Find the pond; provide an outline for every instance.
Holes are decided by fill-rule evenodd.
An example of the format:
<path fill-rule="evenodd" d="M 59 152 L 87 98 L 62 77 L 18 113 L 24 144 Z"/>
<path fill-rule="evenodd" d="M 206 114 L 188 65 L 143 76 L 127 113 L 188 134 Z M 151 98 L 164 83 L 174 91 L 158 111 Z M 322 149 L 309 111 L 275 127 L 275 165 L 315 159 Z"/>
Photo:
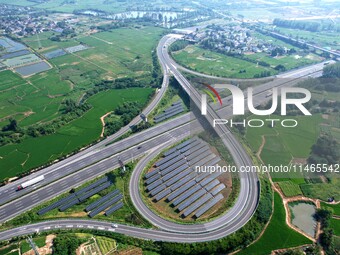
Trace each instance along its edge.
<path fill-rule="evenodd" d="M 299 202 L 301 203 L 293 203 L 289 204 L 292 214 L 292 224 L 310 236 L 313 237 L 315 236 L 316 224 L 316 220 L 315 222 L 314 215 L 316 210 L 314 205 L 309 203 Z"/>
<path fill-rule="evenodd" d="M 14 70 L 23 76 L 28 76 L 41 72 L 48 70 L 51 68 L 46 62 L 42 61 L 34 64 L 24 66 L 16 68 Z"/>

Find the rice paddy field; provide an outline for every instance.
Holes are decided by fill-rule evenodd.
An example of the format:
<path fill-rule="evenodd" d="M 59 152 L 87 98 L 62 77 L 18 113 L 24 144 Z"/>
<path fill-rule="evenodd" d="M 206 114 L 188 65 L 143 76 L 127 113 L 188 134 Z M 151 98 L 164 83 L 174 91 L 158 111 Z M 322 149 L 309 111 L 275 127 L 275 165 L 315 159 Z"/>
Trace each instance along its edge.
<path fill-rule="evenodd" d="M 105 91 L 97 94 L 89 99 L 88 102 L 93 107 L 81 117 L 62 127 L 54 134 L 49 135 L 36 138 L 29 138 L 18 144 L 7 145 L 0 148 L 0 179 L 13 176 L 24 171 L 54 160 L 73 151 L 99 139 L 102 129 L 100 118 L 106 113 L 113 110 L 120 104 L 124 102 L 138 102 L 145 104 L 153 90 L 149 88 L 134 88 L 130 89 Z"/>
<path fill-rule="evenodd" d="M 237 255 L 246 255 L 250 254 L 255 255 L 265 255 L 270 254 L 273 250 L 294 247 L 299 246 L 305 244 L 309 244 L 312 242 L 302 235 L 296 232 L 287 226 L 285 222 L 285 211 L 282 200 L 279 194 L 275 192 L 274 197 L 274 210 L 273 215 L 269 224 L 265 231 L 258 241 L 248 247 L 237 253 Z"/>
<path fill-rule="evenodd" d="M 36 36 L 26 38 L 26 43 L 39 53 L 49 52 L 59 49 L 63 49 L 84 43 L 88 48 L 81 51 L 74 52 L 48 60 L 50 69 L 34 75 L 24 77 L 10 70 L 0 71 L 0 128 L 7 125 L 10 117 L 15 118 L 18 122 L 19 127 L 27 128 L 31 125 L 47 123 L 62 115 L 62 103 L 67 99 L 72 99 L 78 102 L 87 91 L 103 80 L 111 80 L 116 78 L 129 77 L 151 81 L 152 63 L 152 52 L 157 44 L 163 30 L 159 28 L 148 27 L 138 28 L 124 28 L 83 37 L 64 42 L 54 42 L 49 39 L 50 33 L 43 33 L 39 35 L 40 43 L 36 41 Z M 75 120 L 63 127 L 54 134 L 37 138 L 29 138 L 18 144 L 7 145 L 0 148 L 0 169 L 6 169 L 1 171 L 0 178 L 11 177 L 21 172 L 48 162 L 98 139 L 101 132 L 101 124 L 99 118 L 106 113 L 113 110 L 124 98 L 128 101 L 139 101 L 145 104 L 153 90 L 148 88 L 125 90 L 113 90 L 108 93 L 100 93 L 87 100 L 94 107 L 80 118 Z M 28 71 L 21 68 L 34 68 L 30 64 L 15 70 L 23 74 Z M 140 45 L 135 44 L 135 38 L 140 38 Z M 47 65 L 46 61 L 34 64 L 43 63 Z"/>

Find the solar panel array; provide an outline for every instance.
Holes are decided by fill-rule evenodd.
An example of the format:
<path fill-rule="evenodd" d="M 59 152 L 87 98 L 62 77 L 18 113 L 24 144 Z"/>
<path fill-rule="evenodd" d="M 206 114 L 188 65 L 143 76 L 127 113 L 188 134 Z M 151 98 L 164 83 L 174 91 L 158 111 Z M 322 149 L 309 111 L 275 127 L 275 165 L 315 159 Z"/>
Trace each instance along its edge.
<path fill-rule="evenodd" d="M 90 197 L 111 186 L 112 184 L 108 177 L 106 176 L 89 185 L 63 198 L 48 206 L 41 209 L 37 212 L 38 215 L 42 215 L 45 214 L 50 211 L 57 208 L 62 212 L 75 205 L 83 202 Z"/>
<path fill-rule="evenodd" d="M 180 100 L 170 105 L 172 106 L 168 108 L 163 111 L 164 112 L 154 117 L 154 122 L 157 123 L 161 122 L 162 121 L 172 117 L 184 111 L 183 105 L 181 101 L 182 100 Z"/>
<path fill-rule="evenodd" d="M 217 179 L 223 173 L 217 172 L 212 174 L 208 173 L 195 171 L 195 166 L 215 166 L 221 159 L 213 153 L 207 143 L 197 137 L 193 137 L 170 149 L 163 153 L 163 158 L 157 161 L 154 165 L 155 169 L 145 174 L 144 181 L 146 190 L 156 203 L 157 202 L 164 199 L 174 206 L 177 211 L 181 213 L 182 217 L 186 217 L 192 214 L 195 217 L 200 217 L 220 201 L 224 196 L 220 193 L 227 187 Z"/>

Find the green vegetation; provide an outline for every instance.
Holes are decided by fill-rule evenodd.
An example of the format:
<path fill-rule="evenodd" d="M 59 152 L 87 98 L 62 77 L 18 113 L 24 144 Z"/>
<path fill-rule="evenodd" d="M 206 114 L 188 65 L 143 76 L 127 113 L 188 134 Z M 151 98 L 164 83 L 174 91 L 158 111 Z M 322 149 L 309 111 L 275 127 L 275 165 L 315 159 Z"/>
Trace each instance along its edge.
<path fill-rule="evenodd" d="M 190 45 L 183 50 L 172 53 L 175 60 L 180 64 L 192 70 L 208 74 L 222 77 L 241 78 L 253 78 L 256 74 L 260 75 L 262 71 L 263 72 L 271 70 L 265 67 L 259 66 L 250 62 L 210 51 L 201 48 L 193 45 Z M 275 74 L 276 72 L 274 69 L 271 74 Z"/>
<path fill-rule="evenodd" d="M 4 248 L 0 248 L 0 255 L 7 255 L 12 254 L 10 255 L 18 254 L 18 252 L 12 253 L 10 252 L 13 250 L 18 250 L 18 246 L 16 245 L 10 245 Z"/>
<path fill-rule="evenodd" d="M 96 240 L 99 247 L 102 253 L 103 254 L 107 254 L 116 250 L 117 248 L 116 241 L 110 238 L 104 237 L 97 237 Z"/>
<path fill-rule="evenodd" d="M 24 253 L 31 250 L 32 249 L 29 243 L 25 240 L 24 239 L 21 243 L 20 241 L 20 252 L 23 253 Z M 40 248 L 45 246 L 46 244 L 46 238 L 44 235 L 43 237 L 39 237 L 33 238 L 34 243 Z"/>
<path fill-rule="evenodd" d="M 269 254 L 272 250 L 284 248 L 295 247 L 300 245 L 307 244 L 311 243 L 311 241 L 288 227 L 285 222 L 285 212 L 282 200 L 278 193 L 274 193 L 274 212 L 270 222 L 267 228 L 264 233 L 260 238 L 260 239 L 253 244 L 236 254 L 241 255 L 251 254 L 254 255 L 264 255 Z"/>
<path fill-rule="evenodd" d="M 340 220 L 338 219 L 332 218 L 330 221 L 330 226 L 333 230 L 334 231 L 334 235 L 339 236 L 340 236 Z"/>
<path fill-rule="evenodd" d="M 150 227 L 149 223 L 143 220 L 131 202 L 128 188 L 130 175 L 135 165 L 132 163 L 126 164 L 126 172 L 122 173 L 119 169 L 113 171 L 106 174 L 112 182 L 113 184 L 108 188 L 91 197 L 82 203 L 75 205 L 63 212 L 60 212 L 57 208 L 41 216 L 37 214 L 39 210 L 70 194 L 68 193 L 63 194 L 49 201 L 44 203 L 21 215 L 5 223 L 1 227 L 1 229 L 5 229 L 30 223 L 53 219 L 70 218 L 83 218 L 88 219 L 87 213 L 84 210 L 86 206 L 99 199 L 115 189 L 119 189 L 123 196 L 123 200 L 124 206 L 108 217 L 101 213 L 95 216 L 94 219 L 140 226 L 143 227 Z M 80 186 L 73 190 L 78 190 L 96 181 L 101 177 L 95 179 Z"/>
<path fill-rule="evenodd" d="M 0 168 L 4 170 L 0 174 L 1 179 L 19 174 L 31 169 L 52 161 L 58 158 L 97 140 L 101 134 L 102 126 L 100 119 L 104 114 L 113 110 L 124 102 L 137 102 L 144 106 L 153 90 L 150 88 L 129 88 L 131 89 L 103 91 L 93 96 L 87 101 L 93 107 L 81 117 L 58 129 L 55 134 L 33 138 L 29 138 L 18 144 L 4 146 L 0 148 L 0 154 L 2 158 L 0 161 Z"/>
<path fill-rule="evenodd" d="M 339 233 L 340 227 L 338 223 L 333 221 L 332 217 L 333 215 L 332 211 L 330 211 L 326 209 L 317 209 L 315 216 L 315 219 L 320 222 L 321 227 L 322 231 L 319 238 L 319 242 L 323 249 L 327 255 L 333 255 L 337 254 L 335 244 L 334 246 L 335 241 L 334 236 L 335 232 Z"/>
<path fill-rule="evenodd" d="M 286 197 L 291 197 L 295 196 L 302 195 L 302 192 L 299 185 L 290 181 L 282 181 L 284 182 L 279 182 L 279 184 L 280 188 Z"/>
<path fill-rule="evenodd" d="M 323 31 L 317 32 L 318 33 L 298 29 L 294 29 L 278 27 L 274 30 L 282 34 L 287 35 L 293 38 L 297 39 L 304 40 L 309 43 L 313 44 L 317 44 L 321 46 L 322 47 L 329 47 L 337 49 L 340 49 L 340 46 L 338 42 L 336 33 L 331 32 L 327 31 Z"/>
<path fill-rule="evenodd" d="M 322 200 L 326 201 L 330 198 L 333 198 L 338 201 L 340 199 L 340 195 L 339 186 L 340 182 L 338 178 L 336 176 L 335 178 L 331 178 L 328 183 L 316 183 L 304 184 L 300 185 L 302 191 L 305 196 L 314 198 L 318 198 Z"/>
<path fill-rule="evenodd" d="M 329 209 L 329 208 L 333 211 L 334 215 L 340 216 L 340 204 L 329 204 L 322 202 L 321 203 L 321 208 L 325 209 Z"/>
<path fill-rule="evenodd" d="M 84 240 L 79 239 L 76 235 L 72 234 L 63 234 L 61 235 L 57 235 L 57 236 L 53 241 L 53 254 L 57 255 L 74 254 L 75 251 L 78 247 Z"/>
<path fill-rule="evenodd" d="M 160 71 L 158 62 L 153 51 L 163 30 L 159 28 L 138 26 L 122 28 L 86 36 L 78 36 L 59 41 L 53 41 L 49 38 L 53 35 L 50 31 L 39 34 L 41 48 L 35 36 L 24 38 L 24 42 L 40 53 L 76 45 L 83 43 L 89 46 L 87 50 L 51 59 L 52 69 L 25 79 L 10 71 L 0 72 L 0 106 L 2 110 L 0 114 L 0 128 L 6 127 L 0 134 L 0 145 L 7 145 L 0 148 L 0 168 L 5 170 L 0 175 L 0 180 L 26 172 L 30 169 L 40 166 L 72 152 L 97 140 L 101 132 L 101 124 L 99 118 L 106 113 L 111 111 L 123 101 L 138 102 L 138 106 L 144 105 L 149 98 L 151 90 L 144 87 L 156 87 L 161 84 L 159 77 Z M 134 86 L 146 88 L 128 92 L 110 89 L 112 88 L 125 88 Z M 99 84 L 106 83 L 111 84 L 109 93 L 102 92 L 92 98 L 92 95 L 106 89 Z M 131 81 L 122 79 L 120 83 L 125 86 L 112 86 L 114 78 L 118 81 L 127 75 Z M 12 117 L 16 122 L 16 129 L 8 128 L 8 124 Z M 119 129 L 119 125 L 115 125 L 107 135 Z M 72 102 L 72 111 L 67 110 L 67 102 Z M 122 116 L 126 122 L 132 116 Z M 139 44 L 135 44 L 135 38 L 141 39 Z M 86 106 L 92 105 L 91 110 Z M 85 100 L 88 105 L 84 105 Z"/>
<path fill-rule="evenodd" d="M 318 21 L 314 20 L 311 21 L 307 20 L 290 20 L 278 19 L 274 19 L 273 24 L 279 27 L 283 27 L 290 28 L 305 30 L 312 32 L 318 32 L 323 30 L 327 30 L 335 32 L 339 32 L 340 28 L 339 24 L 334 23 L 331 21 L 327 19 Z"/>

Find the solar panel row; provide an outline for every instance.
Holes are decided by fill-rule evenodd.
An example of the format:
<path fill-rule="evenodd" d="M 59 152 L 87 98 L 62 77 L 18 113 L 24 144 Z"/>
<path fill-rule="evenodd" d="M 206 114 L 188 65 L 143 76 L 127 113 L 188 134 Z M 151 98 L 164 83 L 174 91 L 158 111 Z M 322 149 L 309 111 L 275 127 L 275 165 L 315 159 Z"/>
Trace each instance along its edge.
<path fill-rule="evenodd" d="M 91 211 L 88 215 L 92 218 L 98 214 L 103 211 L 107 208 L 113 204 L 117 202 L 121 199 L 122 199 L 122 194 L 118 194 L 120 195 L 116 196 L 112 199 L 107 201 L 98 207 Z"/>
<path fill-rule="evenodd" d="M 201 186 L 199 185 L 197 185 L 185 192 L 177 198 L 171 203 L 175 206 L 176 206 L 185 200 L 196 192 L 201 189 Z"/>
<path fill-rule="evenodd" d="M 194 203 L 188 207 L 186 211 L 184 211 L 182 215 L 185 217 L 186 217 L 196 210 L 198 208 L 201 206 L 210 199 L 212 198 L 212 195 L 209 193 L 206 194 L 201 198 Z"/>
<path fill-rule="evenodd" d="M 158 123 L 164 120 L 172 117 L 184 111 L 184 109 L 185 108 L 181 107 L 177 109 L 175 109 L 175 110 L 168 113 L 164 113 L 156 116 L 154 118 L 154 122 L 157 123 Z"/>
<path fill-rule="evenodd" d="M 161 175 L 163 176 L 177 168 L 185 164 L 186 164 L 186 160 L 183 159 L 177 162 L 165 169 L 161 171 Z"/>
<path fill-rule="evenodd" d="M 159 185 L 156 189 L 154 189 L 150 192 L 151 196 L 154 196 L 163 190 L 167 188 L 166 187 L 164 184 Z"/>
<path fill-rule="evenodd" d="M 223 195 L 221 194 L 219 194 L 219 195 L 215 197 L 207 203 L 195 213 L 195 217 L 197 218 L 204 214 L 206 212 L 221 200 L 223 199 Z"/>
<path fill-rule="evenodd" d="M 79 201 L 82 202 L 88 198 L 94 195 L 107 188 L 112 185 L 111 181 L 108 181 L 101 185 L 80 196 L 78 196 Z"/>
<path fill-rule="evenodd" d="M 146 190 L 149 191 L 153 190 L 155 188 L 163 183 L 164 182 L 160 179 L 158 179 L 158 180 L 152 183 L 146 187 Z"/>
<path fill-rule="evenodd" d="M 177 101 L 173 103 L 172 102 L 172 106 L 177 105 L 183 103 L 181 102 L 183 101 L 179 100 Z"/>
<path fill-rule="evenodd" d="M 185 156 L 187 156 L 193 153 L 204 146 L 207 146 L 204 143 L 196 142 L 194 143 L 193 143 L 185 147 L 180 150 Z"/>
<path fill-rule="evenodd" d="M 155 200 L 158 201 L 162 199 L 171 193 L 171 190 L 169 189 L 165 189 L 167 190 L 164 190 L 155 196 Z"/>
<path fill-rule="evenodd" d="M 188 169 L 180 173 L 166 182 L 165 183 L 166 186 L 168 187 L 175 183 L 175 182 L 179 182 L 178 181 L 192 172 L 190 169 Z M 189 176 L 191 178 L 193 178 L 191 174 L 191 177 Z"/>
<path fill-rule="evenodd" d="M 42 210 L 39 210 L 37 214 L 40 215 L 42 215 L 48 212 L 49 211 L 50 211 L 75 198 L 75 194 L 70 194 L 70 195 L 66 197 L 61 199 L 50 205 L 41 209 Z"/>
<path fill-rule="evenodd" d="M 209 191 L 215 187 L 219 184 L 220 184 L 220 181 L 218 179 L 214 179 L 211 183 L 204 187 L 207 191 Z"/>
<path fill-rule="evenodd" d="M 166 181 L 170 179 L 181 172 L 188 168 L 189 167 L 185 164 L 186 165 L 183 165 L 175 170 L 174 170 L 168 174 L 163 177 L 163 181 Z"/>
<path fill-rule="evenodd" d="M 189 182 L 182 187 L 171 193 L 167 198 L 168 201 L 172 201 L 175 198 L 181 194 L 185 191 L 194 186 L 197 183 L 193 180 Z"/>
<path fill-rule="evenodd" d="M 76 204 L 80 202 L 78 198 L 75 198 L 75 199 L 69 202 L 64 204 L 59 207 L 59 211 L 60 211 L 62 212 Z"/>
<path fill-rule="evenodd" d="M 155 163 L 156 168 L 157 167 L 163 164 L 173 158 L 181 154 L 179 153 L 181 152 L 177 151 L 176 152 L 169 155 Z"/>
<path fill-rule="evenodd" d="M 179 205 L 177 209 L 179 210 L 177 211 L 182 211 L 193 203 L 202 196 L 207 193 L 204 189 L 202 189 L 200 190 L 188 199 L 183 203 Z"/>
<path fill-rule="evenodd" d="M 167 114 L 172 112 L 181 108 L 182 108 L 184 107 L 180 104 L 176 105 L 175 105 L 168 108 L 164 110 L 164 113 L 168 113 Z"/>
<path fill-rule="evenodd" d="M 123 207 L 123 202 L 120 201 L 120 202 L 115 205 L 107 210 L 106 212 L 105 210 L 105 215 L 108 216 L 110 215 L 119 209 Z"/>
<path fill-rule="evenodd" d="M 145 174 L 144 178 L 147 179 L 156 174 L 157 172 L 158 174 L 158 169 L 154 169 L 154 170 L 150 172 Z"/>
<path fill-rule="evenodd" d="M 208 146 L 204 146 L 204 147 L 198 150 L 191 154 L 186 157 L 189 161 L 199 156 L 206 151 L 210 149 L 209 148 Z M 203 158 L 202 156 L 201 159 Z"/>
<path fill-rule="evenodd" d="M 190 180 L 194 179 L 193 178 L 193 176 L 191 175 L 189 175 L 184 178 L 175 183 L 170 187 L 172 191 L 174 191 L 183 185 Z"/>
<path fill-rule="evenodd" d="M 115 196 L 119 194 L 120 191 L 117 189 L 111 192 L 99 199 L 89 205 L 85 208 L 85 211 L 88 212 L 92 210 L 98 206 L 103 203 L 110 198 Z"/>
<path fill-rule="evenodd" d="M 206 151 L 201 154 L 196 155 L 196 157 L 192 158 L 189 163 L 192 166 L 194 166 L 196 163 L 204 158 L 210 156 L 208 155 L 212 155 L 212 154 L 211 150 L 208 150 Z"/>
<path fill-rule="evenodd" d="M 213 196 L 214 196 L 224 189 L 225 187 L 226 186 L 222 183 L 220 184 L 210 192 Z"/>
<path fill-rule="evenodd" d="M 108 177 L 106 176 L 89 185 L 75 192 L 76 195 L 79 195 L 94 188 L 95 187 L 96 187 L 105 182 L 108 181 Z"/>
<path fill-rule="evenodd" d="M 155 175 L 145 181 L 146 185 L 148 185 L 153 182 L 159 179 L 161 176 L 160 174 L 155 174 Z"/>
<path fill-rule="evenodd" d="M 200 183 L 202 186 L 204 186 L 221 175 L 223 173 L 221 172 L 214 172 L 216 173 L 210 174 Z"/>
<path fill-rule="evenodd" d="M 180 160 L 183 159 L 183 156 L 181 155 L 178 156 L 168 161 L 159 167 L 159 168 L 161 171 L 166 169 L 168 167 Z"/>

